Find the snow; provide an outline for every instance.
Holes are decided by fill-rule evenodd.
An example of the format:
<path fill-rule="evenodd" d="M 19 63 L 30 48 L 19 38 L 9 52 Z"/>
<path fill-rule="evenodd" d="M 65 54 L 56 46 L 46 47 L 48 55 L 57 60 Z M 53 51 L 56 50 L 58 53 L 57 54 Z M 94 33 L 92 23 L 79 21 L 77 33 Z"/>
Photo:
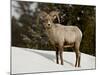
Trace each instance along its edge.
<path fill-rule="evenodd" d="M 15 8 L 15 7 L 19 7 L 19 4 L 16 1 L 12 1 L 12 7 L 11 7 L 11 12 L 12 14 L 11 15 L 14 16 L 16 19 L 19 19 L 21 15 L 21 11 L 20 14 L 16 12 L 16 10 L 17 8 Z M 16 6 L 14 7 L 14 6 Z"/>
<path fill-rule="evenodd" d="M 34 13 L 38 5 L 38 3 L 32 3 L 30 6 L 30 11 L 31 9 Z"/>
<path fill-rule="evenodd" d="M 76 67 L 74 67 L 75 61 L 75 53 L 73 52 L 64 52 L 64 65 L 56 64 L 55 60 L 56 61 L 55 57 L 56 59 L 55 55 L 55 51 L 47 51 L 32 49 L 24 48 L 12 47 L 11 50 L 12 48 L 11 52 L 12 56 L 11 60 L 12 58 L 11 66 L 12 64 L 11 69 L 12 70 L 11 73 L 14 74 L 27 73 L 31 73 L 44 72 L 61 71 L 76 70 L 82 70 L 91 69 L 95 69 L 95 59 L 97 59 L 93 56 L 82 53 L 81 54 L 81 66 L 80 68 Z"/>

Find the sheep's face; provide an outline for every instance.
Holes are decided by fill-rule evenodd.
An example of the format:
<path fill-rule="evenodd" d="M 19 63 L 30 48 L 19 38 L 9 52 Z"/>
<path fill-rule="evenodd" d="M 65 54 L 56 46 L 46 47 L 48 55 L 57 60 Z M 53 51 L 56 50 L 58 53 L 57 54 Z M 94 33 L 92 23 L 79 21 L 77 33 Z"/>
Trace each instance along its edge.
<path fill-rule="evenodd" d="M 47 28 L 51 28 L 53 24 L 53 19 L 48 13 L 48 15 L 44 17 L 43 22 L 44 27 Z"/>
<path fill-rule="evenodd" d="M 45 28 L 51 28 L 53 24 L 53 22 L 57 17 L 58 13 L 53 11 L 49 13 L 49 14 L 45 12 L 41 12 L 40 15 L 40 17 L 42 21 Z"/>

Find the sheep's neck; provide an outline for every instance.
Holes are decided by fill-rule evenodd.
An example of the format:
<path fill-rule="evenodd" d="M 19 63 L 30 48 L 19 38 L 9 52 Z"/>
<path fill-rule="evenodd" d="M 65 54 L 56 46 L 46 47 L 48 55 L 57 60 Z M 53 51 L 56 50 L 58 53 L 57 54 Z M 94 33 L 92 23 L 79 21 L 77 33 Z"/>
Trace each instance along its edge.
<path fill-rule="evenodd" d="M 55 28 L 48 28 L 50 29 L 46 29 L 47 33 L 50 33 L 48 34 L 53 33 L 54 29 Z"/>

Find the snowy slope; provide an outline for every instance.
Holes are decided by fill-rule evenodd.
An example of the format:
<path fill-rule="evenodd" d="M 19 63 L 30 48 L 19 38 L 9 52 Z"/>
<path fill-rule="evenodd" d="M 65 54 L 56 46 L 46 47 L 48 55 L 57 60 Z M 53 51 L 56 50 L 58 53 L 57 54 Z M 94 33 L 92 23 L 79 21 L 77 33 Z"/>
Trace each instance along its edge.
<path fill-rule="evenodd" d="M 55 51 L 47 51 L 39 50 L 24 48 L 12 47 L 12 65 L 11 70 L 12 68 L 12 74 L 21 73 L 31 73 L 44 72 L 59 71 L 75 70 L 90 69 L 95 69 L 95 59 L 97 59 L 93 56 L 88 55 L 83 53 L 81 53 L 81 66 L 80 68 L 76 68 L 74 67 L 75 61 L 75 53 L 73 52 L 64 52 L 64 64 L 63 66 L 58 64 L 56 64 L 55 59 Z"/>

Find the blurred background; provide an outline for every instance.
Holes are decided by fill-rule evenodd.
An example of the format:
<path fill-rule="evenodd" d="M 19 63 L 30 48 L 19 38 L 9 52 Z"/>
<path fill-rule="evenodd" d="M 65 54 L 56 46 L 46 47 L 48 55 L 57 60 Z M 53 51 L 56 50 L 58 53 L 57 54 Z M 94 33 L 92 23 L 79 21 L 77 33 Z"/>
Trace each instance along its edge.
<path fill-rule="evenodd" d="M 83 36 L 80 49 L 81 52 L 95 56 L 96 56 L 96 8 L 95 6 L 79 5 L 64 4 L 46 3 L 33 2 L 17 1 L 12 1 L 11 4 L 11 44 L 12 46 L 28 48 L 44 50 L 53 50 L 51 45 L 50 45 L 48 41 L 49 41 L 47 36 L 46 35 L 44 28 L 41 21 L 38 16 L 39 12 L 44 11 L 49 12 L 55 10 L 60 12 L 60 18 L 61 24 L 66 25 L 66 26 L 71 25 L 78 26 L 81 30 L 83 34 Z M 71 47 L 63 50 L 67 51 L 72 51 Z M 56 23 L 58 23 L 56 19 L 55 22 Z"/>

